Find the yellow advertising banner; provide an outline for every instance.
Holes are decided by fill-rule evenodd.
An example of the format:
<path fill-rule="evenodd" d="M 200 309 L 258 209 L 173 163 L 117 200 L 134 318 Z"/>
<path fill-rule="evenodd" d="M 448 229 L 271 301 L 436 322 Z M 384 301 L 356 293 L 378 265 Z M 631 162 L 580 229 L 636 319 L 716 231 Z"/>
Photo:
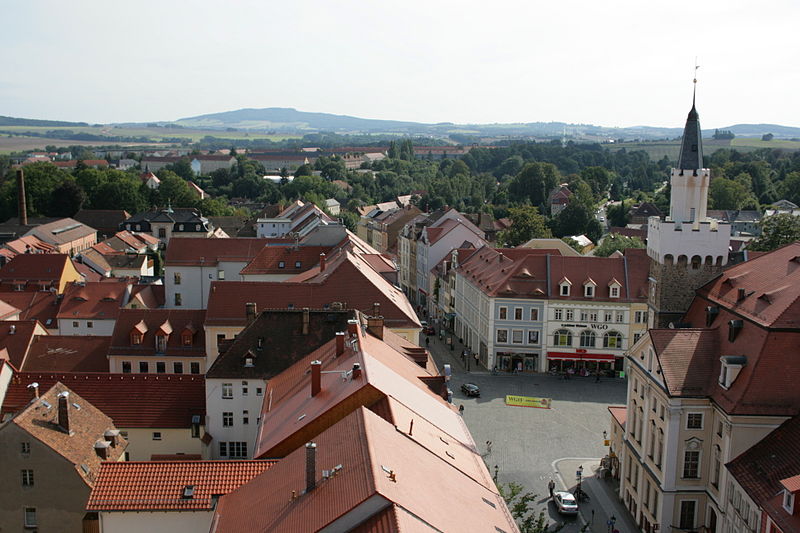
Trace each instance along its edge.
<path fill-rule="evenodd" d="M 505 401 L 506 405 L 511 406 L 533 407 L 534 408 L 550 409 L 552 400 L 549 398 L 544 398 L 510 395 L 506 395 Z"/>

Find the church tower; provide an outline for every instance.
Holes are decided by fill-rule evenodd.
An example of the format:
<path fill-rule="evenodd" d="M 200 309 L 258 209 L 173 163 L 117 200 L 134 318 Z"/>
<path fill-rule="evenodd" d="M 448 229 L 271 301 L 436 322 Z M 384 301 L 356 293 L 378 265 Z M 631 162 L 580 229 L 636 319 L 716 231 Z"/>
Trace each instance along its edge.
<path fill-rule="evenodd" d="M 683 134 L 677 168 L 671 170 L 671 193 L 669 214 L 663 222 L 659 217 L 649 217 L 647 253 L 651 260 L 649 297 L 650 327 L 662 328 L 679 321 L 691 303 L 695 290 L 720 273 L 727 262 L 731 234 L 730 225 L 707 217 L 708 190 L 711 177 L 709 169 L 703 167 L 702 136 L 694 95 L 693 104 L 687 118 Z"/>

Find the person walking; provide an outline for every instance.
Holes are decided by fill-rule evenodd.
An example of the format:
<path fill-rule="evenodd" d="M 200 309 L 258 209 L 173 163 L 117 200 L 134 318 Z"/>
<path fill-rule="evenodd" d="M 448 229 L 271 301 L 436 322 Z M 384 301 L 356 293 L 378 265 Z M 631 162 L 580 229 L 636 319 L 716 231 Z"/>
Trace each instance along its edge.
<path fill-rule="evenodd" d="M 551 500 L 554 496 L 555 483 L 553 479 L 551 478 L 548 484 L 548 487 Z"/>

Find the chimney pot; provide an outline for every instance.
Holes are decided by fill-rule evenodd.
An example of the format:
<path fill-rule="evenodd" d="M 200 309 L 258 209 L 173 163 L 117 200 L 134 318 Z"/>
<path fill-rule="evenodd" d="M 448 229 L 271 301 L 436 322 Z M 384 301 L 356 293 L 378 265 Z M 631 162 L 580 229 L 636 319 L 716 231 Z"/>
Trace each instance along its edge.
<path fill-rule="evenodd" d="M 317 360 L 311 361 L 311 397 L 316 396 L 321 390 L 321 361 Z"/>
<path fill-rule="evenodd" d="M 326 255 L 325 253 L 321 253 L 319 258 L 320 272 L 324 272 L 326 267 Z"/>
<path fill-rule="evenodd" d="M 738 290 L 738 294 L 737 301 L 740 301 L 746 298 L 746 289 L 744 288 L 739 288 Z"/>
<path fill-rule="evenodd" d="M 313 441 L 306 444 L 306 493 L 310 492 L 315 488 L 316 484 L 316 445 Z"/>
<path fill-rule="evenodd" d="M 380 315 L 380 303 L 376 302 L 374 303 L 373 304 L 373 316 L 375 317 L 379 317 Z"/>
<path fill-rule="evenodd" d="M 345 342 L 345 338 L 346 332 L 338 332 L 335 334 L 336 342 L 336 357 L 341 356 L 344 352 Z"/>
<path fill-rule="evenodd" d="M 348 333 L 352 336 L 357 335 L 357 331 L 358 321 L 356 320 L 350 319 L 352 320 L 348 320 L 347 327 L 348 325 Z"/>
<path fill-rule="evenodd" d="M 352 379 L 356 379 L 360 377 L 361 373 L 361 368 L 359 363 L 355 363 L 353 364 L 352 373 Z"/>
<path fill-rule="evenodd" d="M 69 391 L 64 391 L 58 394 L 58 426 L 68 434 L 70 433 L 69 410 Z"/>
<path fill-rule="evenodd" d="M 38 399 L 39 397 L 39 386 L 38 382 L 34 382 L 30 384 L 29 383 L 28 388 L 32 390 L 33 394 L 33 399 Z"/>

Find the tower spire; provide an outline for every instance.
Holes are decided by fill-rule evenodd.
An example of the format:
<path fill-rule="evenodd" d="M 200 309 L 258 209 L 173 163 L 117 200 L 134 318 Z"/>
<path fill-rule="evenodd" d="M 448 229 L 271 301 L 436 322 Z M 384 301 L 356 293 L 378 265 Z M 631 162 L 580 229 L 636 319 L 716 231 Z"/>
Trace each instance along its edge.
<path fill-rule="evenodd" d="M 697 80 L 696 73 L 700 66 L 695 63 L 695 74 L 693 80 L 693 96 L 692 107 L 688 115 L 683 134 L 678 163 L 678 168 L 680 171 L 691 170 L 695 176 L 698 170 L 703 168 L 702 139 L 702 135 L 699 120 L 699 115 L 696 109 L 696 90 Z"/>

